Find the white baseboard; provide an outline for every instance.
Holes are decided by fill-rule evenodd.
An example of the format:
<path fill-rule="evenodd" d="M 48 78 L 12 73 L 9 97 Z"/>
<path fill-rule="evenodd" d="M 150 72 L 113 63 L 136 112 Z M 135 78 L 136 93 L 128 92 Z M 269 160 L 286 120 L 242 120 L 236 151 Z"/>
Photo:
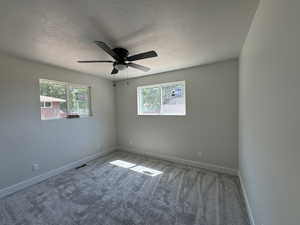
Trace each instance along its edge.
<path fill-rule="evenodd" d="M 255 225 L 255 223 L 253 211 L 250 205 L 250 204 L 247 192 L 246 190 L 244 181 L 239 171 L 238 174 L 238 175 L 240 182 L 243 194 L 243 195 L 247 209 L 251 225 Z"/>
<path fill-rule="evenodd" d="M 54 169 L 45 173 L 39 175 L 23 181 L 19 183 L 13 185 L 0 190 L 0 198 L 2 198 L 6 196 L 21 190 L 32 185 L 39 183 L 49 178 L 57 175 L 68 170 L 76 168 L 76 167 L 95 159 L 110 153 L 116 150 L 116 147 L 112 147 L 110 148 L 104 150 L 104 151 L 88 156 L 84 158 L 68 164 L 59 168 Z"/>
<path fill-rule="evenodd" d="M 169 161 L 173 162 L 187 165 L 201 168 L 210 170 L 212 171 L 224 173 L 237 176 L 238 175 L 238 171 L 235 169 L 224 167 L 212 164 L 206 163 L 190 160 L 184 159 L 177 157 L 173 156 L 169 156 L 158 153 L 142 152 L 137 149 L 126 147 L 128 146 L 118 146 L 118 149 L 134 153 L 148 156 L 158 158 Z"/>

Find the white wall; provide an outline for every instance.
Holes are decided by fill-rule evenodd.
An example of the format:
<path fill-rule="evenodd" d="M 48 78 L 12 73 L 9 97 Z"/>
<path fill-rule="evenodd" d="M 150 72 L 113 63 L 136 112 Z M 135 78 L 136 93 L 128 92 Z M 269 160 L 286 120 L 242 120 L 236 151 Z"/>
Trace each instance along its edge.
<path fill-rule="evenodd" d="M 89 155 L 103 151 L 115 145 L 115 123 L 114 100 L 114 92 L 111 81 L 106 80 L 93 76 L 86 75 L 76 72 L 32 62 L 23 60 L 0 54 L 0 189 L 24 180 L 82 158 Z M 40 116 L 39 87 L 39 78 L 70 82 L 89 85 L 92 87 L 92 101 L 93 117 L 89 118 L 75 119 L 66 119 L 46 121 L 41 121 Z M 39 172 L 31 172 L 32 163 L 39 163 L 41 168 Z"/>
<path fill-rule="evenodd" d="M 300 18 L 300 0 L 261 0 L 260 4 L 241 55 L 240 72 L 240 164 L 241 174 L 245 184 L 251 208 L 257 225 L 300 225 L 300 177 L 299 173 L 300 169 L 300 64 L 299 56 L 300 52 L 300 28 L 299 24 Z"/>
<path fill-rule="evenodd" d="M 238 165 L 238 65 L 238 60 L 230 60 L 223 62 L 150 76 L 129 80 L 129 82 L 123 81 L 117 83 L 116 92 L 117 119 L 118 131 L 117 137 L 119 145 L 125 149 L 133 149 L 142 153 L 175 157 L 188 160 L 209 163 L 230 168 L 236 169 Z M 187 108 L 187 116 L 137 116 L 137 101 L 136 90 L 137 86 L 176 81 L 186 80 Z M 198 152 L 202 152 L 202 158 L 199 157 Z"/>

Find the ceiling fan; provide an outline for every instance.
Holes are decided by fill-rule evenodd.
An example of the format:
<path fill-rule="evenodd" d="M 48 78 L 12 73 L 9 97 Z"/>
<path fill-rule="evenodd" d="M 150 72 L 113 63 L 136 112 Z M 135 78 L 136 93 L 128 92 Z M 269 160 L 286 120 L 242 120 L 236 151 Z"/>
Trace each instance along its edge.
<path fill-rule="evenodd" d="M 152 50 L 152 51 L 145 52 L 138 54 L 130 56 L 129 55 L 129 51 L 126 49 L 118 47 L 113 49 L 109 47 L 106 43 L 99 41 L 95 41 L 95 44 L 102 49 L 112 57 L 115 61 L 107 60 L 96 60 L 78 61 L 78 63 L 113 63 L 113 69 L 111 73 L 112 74 L 116 74 L 120 71 L 125 69 L 128 67 L 130 67 L 146 72 L 150 70 L 150 68 L 134 63 L 131 61 L 135 61 L 148 58 L 156 57 L 158 56 L 156 52 Z"/>

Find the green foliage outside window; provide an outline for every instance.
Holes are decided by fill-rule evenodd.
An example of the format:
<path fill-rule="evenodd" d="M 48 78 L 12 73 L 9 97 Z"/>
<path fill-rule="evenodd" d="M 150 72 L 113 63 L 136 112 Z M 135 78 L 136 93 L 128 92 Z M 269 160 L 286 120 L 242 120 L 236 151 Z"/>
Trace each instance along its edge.
<path fill-rule="evenodd" d="M 161 109 L 161 91 L 160 87 L 156 87 L 152 88 L 143 88 L 142 91 L 142 102 L 143 112 L 148 113 L 159 113 Z"/>
<path fill-rule="evenodd" d="M 89 115 L 89 89 L 85 87 L 84 88 L 70 87 L 69 90 L 69 109 L 70 113 L 84 115 Z"/>

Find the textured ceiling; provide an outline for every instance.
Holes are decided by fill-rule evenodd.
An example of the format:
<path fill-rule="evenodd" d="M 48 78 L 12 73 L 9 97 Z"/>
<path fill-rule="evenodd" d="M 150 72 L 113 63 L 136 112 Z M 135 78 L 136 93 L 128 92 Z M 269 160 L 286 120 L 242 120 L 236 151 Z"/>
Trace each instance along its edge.
<path fill-rule="evenodd" d="M 118 74 L 116 78 L 123 78 L 141 76 L 214 62 L 238 56 L 248 31 L 258 0 L 124 0 L 23 0 L 0 0 L 0 50 L 24 58 L 109 78 L 112 68 L 111 64 L 78 64 L 76 60 L 90 60 L 97 59 L 108 60 L 112 58 L 92 43 L 96 40 L 104 41 L 113 47 L 119 46 L 127 48 L 132 54 L 155 49 L 160 56 L 156 58 L 136 61 L 141 64 L 153 68 L 147 73 L 132 69 L 128 69 Z"/>

